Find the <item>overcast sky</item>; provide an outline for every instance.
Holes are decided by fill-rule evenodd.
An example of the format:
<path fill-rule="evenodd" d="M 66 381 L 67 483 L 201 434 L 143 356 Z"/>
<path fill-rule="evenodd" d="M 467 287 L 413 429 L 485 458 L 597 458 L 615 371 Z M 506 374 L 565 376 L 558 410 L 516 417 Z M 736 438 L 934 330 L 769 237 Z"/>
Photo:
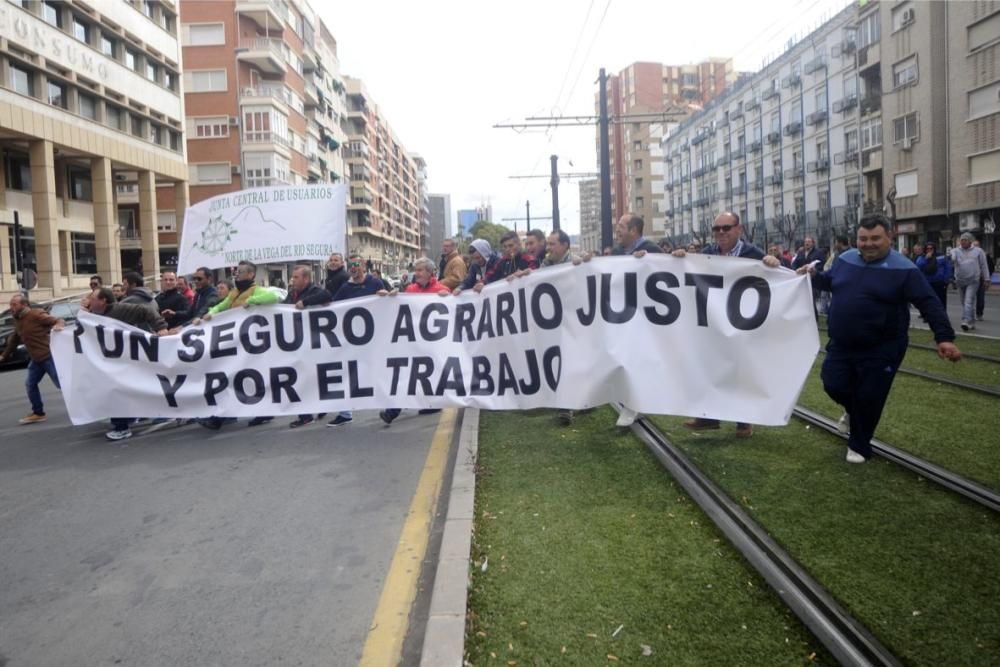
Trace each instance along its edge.
<path fill-rule="evenodd" d="M 771 0 L 767 3 L 732 0 L 510 0 L 502 2 L 475 0 L 368 0 L 349 2 L 311 0 L 337 40 L 342 73 L 360 78 L 406 148 L 426 158 L 431 192 L 451 194 L 453 229 L 456 210 L 491 202 L 495 219 L 524 217 L 524 201 L 531 200 L 532 217 L 550 215 L 549 154 L 559 155 L 560 172 L 596 172 L 596 128 L 587 127 L 521 132 L 491 127 L 496 123 L 521 121 L 527 116 L 593 114 L 599 68 L 615 73 L 636 60 L 685 65 L 711 57 L 733 57 L 738 71 L 758 71 L 765 59 L 780 55 L 791 36 L 802 37 L 848 4 L 848 0 Z M 576 181 L 565 179 L 559 187 L 562 227 L 570 233 L 579 232 L 579 202 Z M 510 175 L 544 174 L 540 179 L 513 180 Z"/>

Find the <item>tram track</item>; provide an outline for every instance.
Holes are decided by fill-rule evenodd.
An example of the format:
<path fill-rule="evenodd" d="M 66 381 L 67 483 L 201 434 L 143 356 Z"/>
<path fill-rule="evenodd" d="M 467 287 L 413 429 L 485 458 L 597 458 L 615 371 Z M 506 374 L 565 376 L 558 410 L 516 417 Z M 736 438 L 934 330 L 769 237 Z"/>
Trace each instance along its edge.
<path fill-rule="evenodd" d="M 880 440 L 872 438 L 871 445 L 874 453 L 905 468 L 912 471 L 925 478 L 949 489 L 995 512 L 1000 512 L 1000 495 L 995 491 L 935 464 L 908 453 Z M 796 406 L 792 414 L 811 424 L 819 427 L 845 440 L 849 437 L 839 430 L 835 421 L 802 406 Z"/>
<path fill-rule="evenodd" d="M 781 599 L 823 644 L 842 665 L 900 665 L 900 661 L 866 628 L 848 614 L 820 584 L 779 545 L 736 503 L 696 467 L 646 417 L 640 417 L 632 424 L 632 429 L 702 510 L 778 594 Z"/>

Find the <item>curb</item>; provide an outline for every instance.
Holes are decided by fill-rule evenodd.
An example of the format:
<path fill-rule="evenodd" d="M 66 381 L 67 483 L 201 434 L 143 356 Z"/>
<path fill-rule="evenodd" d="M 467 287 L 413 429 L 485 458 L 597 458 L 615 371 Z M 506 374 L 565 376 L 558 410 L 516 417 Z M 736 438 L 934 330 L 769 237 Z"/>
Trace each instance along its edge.
<path fill-rule="evenodd" d="M 475 471 L 478 449 L 479 409 L 466 408 L 463 415 L 438 563 L 435 575 L 428 618 L 421 651 L 420 667 L 462 667 L 464 659 L 464 641 L 474 509 Z"/>

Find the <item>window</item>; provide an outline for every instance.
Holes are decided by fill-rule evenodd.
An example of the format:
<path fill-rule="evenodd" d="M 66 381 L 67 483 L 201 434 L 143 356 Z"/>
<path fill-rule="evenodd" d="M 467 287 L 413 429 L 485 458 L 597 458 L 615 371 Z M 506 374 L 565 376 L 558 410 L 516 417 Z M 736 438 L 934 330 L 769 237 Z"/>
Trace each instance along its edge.
<path fill-rule="evenodd" d="M 106 34 L 102 34 L 101 39 L 101 50 L 103 54 L 111 58 L 115 58 L 116 54 L 116 42 Z"/>
<path fill-rule="evenodd" d="M 76 274 L 93 274 L 97 273 L 96 251 L 95 235 L 75 232 L 71 232 L 71 242 L 73 250 L 73 272 Z"/>
<path fill-rule="evenodd" d="M 90 25 L 78 18 L 74 17 L 73 22 L 73 32 L 76 39 L 85 43 L 89 43 L 90 39 Z"/>
<path fill-rule="evenodd" d="M 28 156 L 23 154 L 5 152 L 4 159 L 4 170 L 6 187 L 10 189 L 24 191 L 31 191 L 32 187 L 30 163 Z"/>
<path fill-rule="evenodd" d="M 43 19 L 48 23 L 58 28 L 62 28 L 62 14 L 58 4 L 59 3 L 46 1 L 44 2 L 42 7 L 43 11 Z"/>
<path fill-rule="evenodd" d="M 1000 12 L 993 14 L 987 18 L 968 27 L 968 48 L 970 52 L 981 48 L 996 41 L 1000 38 Z"/>
<path fill-rule="evenodd" d="M 134 71 L 137 70 L 137 53 L 131 49 L 127 48 L 125 50 L 125 64 L 129 69 Z"/>
<path fill-rule="evenodd" d="M 153 143 L 158 145 L 162 143 L 162 127 L 152 122 L 149 122 L 149 141 Z"/>
<path fill-rule="evenodd" d="M 905 139 L 916 140 L 918 137 L 918 130 L 917 113 L 914 112 L 893 120 L 893 143 L 897 143 L 901 142 Z"/>
<path fill-rule="evenodd" d="M 918 193 L 918 172 L 915 170 L 907 172 L 895 174 L 894 181 L 894 185 L 896 189 L 897 198 L 902 197 L 916 196 Z"/>
<path fill-rule="evenodd" d="M 223 45 L 225 41 L 224 23 L 213 23 L 211 24 L 192 24 L 183 26 L 182 35 L 183 45 L 191 46 Z"/>
<path fill-rule="evenodd" d="M 845 131 L 844 137 L 845 151 L 848 155 L 856 152 L 858 147 L 858 133 L 856 129 Z"/>
<path fill-rule="evenodd" d="M 74 200 L 92 201 L 92 184 L 90 171 L 85 169 L 69 167 L 68 171 L 69 193 L 70 198 Z"/>
<path fill-rule="evenodd" d="M 635 180 L 634 187 L 637 189 L 641 189 L 643 186 L 643 179 L 639 177 L 636 177 Z"/>
<path fill-rule="evenodd" d="M 186 92 L 212 92 L 225 91 L 227 88 L 226 70 L 205 70 L 201 71 L 188 72 L 185 75 L 189 77 L 190 85 L 186 86 Z"/>
<path fill-rule="evenodd" d="M 49 81 L 47 85 L 47 95 L 48 103 L 55 106 L 66 108 L 67 104 L 66 95 L 66 89 L 65 85 L 57 82 Z"/>
<path fill-rule="evenodd" d="M 10 65 L 10 82 L 14 91 L 23 95 L 34 96 L 34 73 L 11 62 Z"/>
<path fill-rule="evenodd" d="M 777 111 L 771 115 L 771 132 L 780 132 L 781 129 L 780 124 L 780 115 Z"/>
<path fill-rule="evenodd" d="M 168 129 L 169 141 L 169 146 L 171 150 L 176 151 L 180 151 L 180 134 L 177 132 Z"/>
<path fill-rule="evenodd" d="M 193 119 L 194 129 L 193 135 L 197 138 L 204 138 L 227 137 L 229 133 L 228 116 L 221 116 L 217 117 L 197 118 Z"/>
<path fill-rule="evenodd" d="M 1000 181 L 1000 151 L 996 150 L 990 152 L 969 157 L 970 179 L 970 185 L 974 184 Z"/>
<path fill-rule="evenodd" d="M 881 117 L 863 121 L 860 126 L 860 132 L 861 148 L 865 150 L 881 146 L 882 142 L 882 126 Z"/>
<path fill-rule="evenodd" d="M 142 125 L 143 127 L 143 121 L 142 117 L 134 114 L 130 114 L 130 127 L 132 136 L 143 137 Z"/>
<path fill-rule="evenodd" d="M 815 111 L 827 111 L 827 94 L 825 88 L 820 87 L 817 91 L 815 95 Z"/>
<path fill-rule="evenodd" d="M 915 83 L 918 78 L 918 69 L 916 56 L 911 56 L 893 65 L 893 87 L 898 88 Z"/>
<path fill-rule="evenodd" d="M 827 142 L 824 140 L 819 140 L 816 144 L 816 154 L 818 160 L 823 160 L 828 159 L 829 155 L 829 150 Z"/>
<path fill-rule="evenodd" d="M 880 41 L 880 31 L 879 12 L 875 11 L 861 19 L 858 27 L 859 37 L 859 48 L 863 48 Z"/>
<path fill-rule="evenodd" d="M 642 150 L 642 142 L 640 141 L 634 141 L 633 146 L 633 150 L 638 151 Z"/>
<path fill-rule="evenodd" d="M 634 160 L 634 168 L 637 172 L 642 170 L 642 161 L 641 159 L 638 159 Z"/>
<path fill-rule="evenodd" d="M 106 105 L 105 124 L 112 128 L 120 130 L 123 129 L 123 114 L 120 108 L 110 104 Z"/>
<path fill-rule="evenodd" d="M 168 211 L 157 211 L 157 230 L 160 232 L 172 232 L 176 231 L 176 215 L 175 211 L 172 210 Z"/>
<path fill-rule="evenodd" d="M 194 164 L 190 165 L 190 178 L 191 184 L 197 184 L 201 185 L 210 184 L 227 184 L 231 183 L 231 170 L 229 162 L 223 163 L 212 163 Z"/>
<path fill-rule="evenodd" d="M 969 112 L 969 118 L 971 119 L 989 115 L 1000 112 L 1000 81 L 974 91 L 968 94 Z"/>
<path fill-rule="evenodd" d="M 636 211 L 637 210 L 643 210 L 644 208 L 644 201 L 643 197 L 636 197 L 635 202 Z"/>
<path fill-rule="evenodd" d="M 89 119 L 96 120 L 97 116 L 96 98 L 81 93 L 78 94 L 79 114 Z"/>

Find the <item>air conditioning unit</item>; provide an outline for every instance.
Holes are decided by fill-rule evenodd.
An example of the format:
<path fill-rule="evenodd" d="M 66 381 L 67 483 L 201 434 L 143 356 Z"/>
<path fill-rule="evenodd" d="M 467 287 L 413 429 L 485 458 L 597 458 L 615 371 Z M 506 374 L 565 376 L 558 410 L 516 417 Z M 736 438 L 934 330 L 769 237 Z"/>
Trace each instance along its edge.
<path fill-rule="evenodd" d="M 240 175 L 241 173 L 241 166 L 239 165 L 232 165 L 231 168 L 231 174 L 234 175 Z"/>
<path fill-rule="evenodd" d="M 901 25 L 904 26 L 908 25 L 914 22 L 915 18 L 915 10 L 912 8 L 908 8 L 903 10 L 901 18 Z"/>
<path fill-rule="evenodd" d="M 912 147 L 912 137 L 904 137 L 902 141 L 902 150 L 909 151 Z"/>
<path fill-rule="evenodd" d="M 238 127 L 239 125 L 239 117 L 234 116 L 230 116 L 229 119 L 229 126 L 232 127 Z"/>

